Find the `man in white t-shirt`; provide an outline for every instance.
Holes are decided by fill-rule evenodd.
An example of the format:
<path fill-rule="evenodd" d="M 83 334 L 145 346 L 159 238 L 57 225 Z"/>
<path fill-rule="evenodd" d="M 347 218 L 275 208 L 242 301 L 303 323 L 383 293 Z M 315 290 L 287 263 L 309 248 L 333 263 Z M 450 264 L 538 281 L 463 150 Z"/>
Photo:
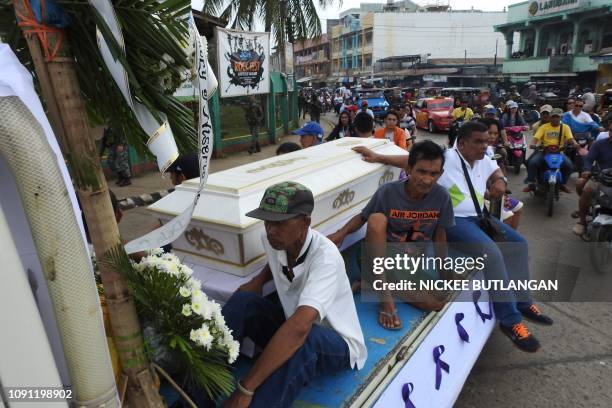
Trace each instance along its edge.
<path fill-rule="evenodd" d="M 463 251 L 474 251 L 475 257 L 487 253 L 485 274 L 487 280 L 529 280 L 529 270 L 527 254 L 527 242 L 519 233 L 497 219 L 490 218 L 504 235 L 503 244 L 498 245 L 480 228 L 476 200 L 481 211 L 486 198 L 499 198 L 506 192 L 507 182 L 495 160 L 485 157 L 488 139 L 487 127 L 482 123 L 468 122 L 459 129 L 456 148 L 447 150 L 444 172 L 438 183 L 447 189 L 450 194 L 453 205 L 456 226 L 447 229 L 448 243 L 462 243 L 461 247 Z M 540 346 L 538 341 L 528 330 L 522 321 L 524 317 L 541 324 L 550 325 L 552 320 L 541 313 L 538 307 L 534 305 L 528 292 L 514 293 L 510 291 L 493 291 L 491 294 L 494 301 L 495 314 L 500 323 L 500 329 L 522 350 L 535 353 Z M 472 184 L 476 201 L 474 200 L 465 174 L 466 171 Z M 515 296 L 520 297 L 517 302 Z"/>
<path fill-rule="evenodd" d="M 227 402 L 226 407 L 263 407 L 290 406 L 304 385 L 317 376 L 345 370 L 361 369 L 367 357 L 367 352 L 343 259 L 335 245 L 323 235 L 310 228 L 314 199 L 311 191 L 299 183 L 285 182 L 271 186 L 266 190 L 258 208 L 248 213 L 247 216 L 264 220 L 266 233 L 262 238 L 268 264 L 260 274 L 233 294 L 223 309 L 223 315 L 235 338 L 239 341 L 248 337 L 264 350 L 247 375 L 237 382 L 237 389 Z M 273 278 L 282 307 L 260 296 L 263 284 Z"/>
<path fill-rule="evenodd" d="M 462 161 L 472 183 L 478 206 L 482 209 L 485 198 L 501 198 L 506 190 L 506 180 L 496 162 L 485 156 L 489 138 L 487 126 L 478 122 L 467 122 L 459 129 L 456 148 L 448 149 L 445 153 L 444 171 L 437 183 L 448 190 L 452 201 L 456 225 L 446 229 L 447 241 L 454 244 L 450 249 L 461 249 L 461 256 L 481 257 L 486 253 L 485 272 L 486 281 L 529 280 L 528 251 L 527 243 L 524 238 L 509 226 L 496 219 L 490 219 L 504 235 L 504 243 L 499 246 L 481 229 L 475 204 L 463 170 Z M 540 347 L 539 342 L 529 331 L 522 321 L 524 317 L 542 325 L 551 325 L 553 320 L 541 313 L 538 307 L 534 305 L 528 292 L 516 292 L 506 291 L 491 291 L 495 315 L 500 323 L 500 329 L 522 350 L 535 353 Z M 368 150 L 359 150 L 366 160 L 405 168 L 408 156 L 390 156 L 380 155 Z"/>

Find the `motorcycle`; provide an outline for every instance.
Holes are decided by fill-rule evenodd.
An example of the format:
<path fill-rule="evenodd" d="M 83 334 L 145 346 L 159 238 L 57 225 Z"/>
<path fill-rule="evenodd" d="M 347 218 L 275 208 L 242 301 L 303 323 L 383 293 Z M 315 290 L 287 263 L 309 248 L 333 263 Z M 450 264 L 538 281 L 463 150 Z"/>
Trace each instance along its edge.
<path fill-rule="evenodd" d="M 526 152 L 527 152 L 526 146 L 527 146 L 523 131 L 525 131 L 529 128 L 525 126 L 514 126 L 505 128 L 509 144 L 508 149 L 508 166 L 513 167 L 514 171 L 514 174 L 519 174 L 521 166 L 525 163 Z"/>
<path fill-rule="evenodd" d="M 544 158 L 546 166 L 538 169 L 537 177 L 537 181 L 535 186 L 534 195 L 544 197 L 546 201 L 547 209 L 547 216 L 552 217 L 554 210 L 554 203 L 559 200 L 559 195 L 560 187 L 564 180 L 560 169 L 563 162 L 563 156 L 558 146 L 549 146 L 544 149 Z"/>
<path fill-rule="evenodd" d="M 453 121 L 449 128 L 448 139 L 449 144 L 448 145 L 449 147 L 453 147 L 458 134 L 459 128 L 463 125 L 464 121 L 462 120 L 456 120 L 454 121 Z"/>
<path fill-rule="evenodd" d="M 599 173 L 595 172 L 591 175 L 593 180 L 599 182 L 599 185 L 593 196 L 593 200 L 591 208 L 592 219 L 587 225 L 586 234 L 590 242 L 597 243 L 589 246 L 591 254 L 590 258 L 594 267 L 598 272 L 602 273 L 609 268 L 612 260 L 612 168 L 603 170 Z"/>

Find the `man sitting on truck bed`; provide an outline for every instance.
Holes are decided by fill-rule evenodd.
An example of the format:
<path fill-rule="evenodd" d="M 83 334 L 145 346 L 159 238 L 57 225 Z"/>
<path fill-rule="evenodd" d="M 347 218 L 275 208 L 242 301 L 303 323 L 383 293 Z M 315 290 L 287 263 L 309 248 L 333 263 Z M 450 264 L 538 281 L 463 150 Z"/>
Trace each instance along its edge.
<path fill-rule="evenodd" d="M 227 402 L 225 407 L 290 407 L 304 385 L 317 376 L 344 370 L 361 369 L 368 356 L 352 293 L 342 257 L 333 243 L 320 233 L 310 228 L 314 199 L 311 191 L 299 183 L 285 182 L 268 187 L 258 208 L 246 214 L 264 221 L 266 233 L 262 238 L 268 264 L 260 274 L 233 294 L 223 309 L 223 315 L 235 338 L 240 342 L 247 336 L 264 350 L 247 375 L 237 382 L 237 389 Z M 273 278 L 282 307 L 260 296 L 263 284 Z"/>
<path fill-rule="evenodd" d="M 427 140 L 417 143 L 411 148 L 406 169 L 407 179 L 390 182 L 382 185 L 378 189 L 364 209 L 339 230 L 328 237 L 339 246 L 347 235 L 360 229 L 367 220 L 366 243 L 375 245 L 390 242 L 432 241 L 438 243 L 446 243 L 445 229 L 454 225 L 453 209 L 449 193 L 436 183 L 443 171 L 444 161 L 444 153 L 441 147 L 432 141 Z M 383 291 L 380 295 L 379 323 L 387 329 L 396 330 L 403 327 L 393 300 L 389 292 Z M 426 310 L 440 310 L 444 304 L 430 296 L 409 303 Z M 360 152 L 360 147 L 356 147 L 352 150 Z"/>

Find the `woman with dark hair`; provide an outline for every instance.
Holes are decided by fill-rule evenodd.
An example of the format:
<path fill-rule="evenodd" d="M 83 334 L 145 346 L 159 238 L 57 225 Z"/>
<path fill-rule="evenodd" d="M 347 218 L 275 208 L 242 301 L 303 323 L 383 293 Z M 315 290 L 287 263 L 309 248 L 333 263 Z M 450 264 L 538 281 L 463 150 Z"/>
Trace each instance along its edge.
<path fill-rule="evenodd" d="M 338 124 L 334 128 L 326 140 L 329 141 L 346 137 L 356 137 L 353 125 L 348 111 L 344 111 L 340 113 Z"/>
<path fill-rule="evenodd" d="M 411 104 L 406 104 L 403 113 L 403 115 L 400 121 L 400 127 L 410 134 L 410 136 L 413 141 L 416 140 L 417 132 L 416 121 L 414 113 Z"/>
<path fill-rule="evenodd" d="M 516 126 L 525 126 L 527 125 L 523 117 L 519 112 L 519 108 L 518 104 L 514 101 L 511 100 L 506 103 L 505 110 L 500 119 L 503 128 L 506 128 Z"/>

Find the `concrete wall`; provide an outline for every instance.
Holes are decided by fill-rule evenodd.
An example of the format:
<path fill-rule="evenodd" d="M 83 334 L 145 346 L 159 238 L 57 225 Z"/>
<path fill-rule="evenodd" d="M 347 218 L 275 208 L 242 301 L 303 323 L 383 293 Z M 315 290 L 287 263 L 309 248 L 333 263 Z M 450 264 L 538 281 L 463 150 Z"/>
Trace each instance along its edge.
<path fill-rule="evenodd" d="M 503 12 L 471 12 L 430 12 L 408 13 L 375 13 L 374 18 L 373 43 L 373 61 L 386 57 L 415 54 L 431 54 L 430 58 L 463 58 L 467 49 L 467 58 L 494 58 L 496 39 L 498 39 L 497 53 L 499 57 L 505 57 L 505 42 L 502 34 L 493 32 L 493 25 L 505 23 L 507 15 Z"/>

